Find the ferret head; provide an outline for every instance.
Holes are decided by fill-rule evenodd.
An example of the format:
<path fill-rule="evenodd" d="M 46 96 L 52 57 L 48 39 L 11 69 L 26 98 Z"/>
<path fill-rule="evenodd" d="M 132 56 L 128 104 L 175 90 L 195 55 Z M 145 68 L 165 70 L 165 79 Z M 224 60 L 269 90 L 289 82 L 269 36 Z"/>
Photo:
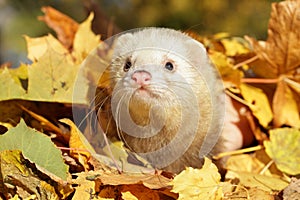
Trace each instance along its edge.
<path fill-rule="evenodd" d="M 206 69 L 209 63 L 206 51 L 202 44 L 186 35 L 178 31 L 162 28 L 147 28 L 133 33 L 127 33 L 120 36 L 117 40 L 114 49 L 113 59 L 110 71 L 114 87 L 118 82 L 118 88 L 132 93 L 132 98 L 137 101 L 152 102 L 159 100 L 160 102 L 165 101 L 172 102 L 177 94 L 187 99 L 189 95 L 185 92 L 192 90 L 197 93 L 203 87 L 208 87 L 203 79 L 210 69 Z"/>
<path fill-rule="evenodd" d="M 148 155 L 150 160 L 159 161 L 165 160 L 166 156 L 161 159 L 156 158 L 159 155 L 166 155 L 158 153 L 160 152 L 171 153 L 167 155 L 172 159 L 182 155 L 193 141 L 195 134 L 200 145 L 208 130 L 213 120 L 217 124 L 217 112 L 221 111 L 213 107 L 220 104 L 214 103 L 215 95 L 219 95 L 221 91 L 217 91 L 215 86 L 219 79 L 215 69 L 210 63 L 207 55 L 206 50 L 202 44 L 188 36 L 178 31 L 162 28 L 147 28 L 142 30 L 131 33 L 124 34 L 118 37 L 114 45 L 114 52 L 110 68 L 110 72 L 112 80 L 112 111 L 118 127 L 129 135 L 127 146 L 131 146 L 134 150 L 144 152 L 151 152 L 155 150 L 162 149 L 156 154 Z M 166 162 L 168 163 L 173 162 L 174 160 Z M 166 148 L 162 147 L 166 144 Z"/>

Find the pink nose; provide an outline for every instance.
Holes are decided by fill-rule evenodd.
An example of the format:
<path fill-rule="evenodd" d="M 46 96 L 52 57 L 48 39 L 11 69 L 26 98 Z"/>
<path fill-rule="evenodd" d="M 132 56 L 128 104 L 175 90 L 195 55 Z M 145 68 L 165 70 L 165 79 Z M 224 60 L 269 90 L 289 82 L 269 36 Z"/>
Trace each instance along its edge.
<path fill-rule="evenodd" d="M 133 73 L 131 78 L 139 85 L 143 86 L 144 85 L 148 85 L 150 83 L 151 79 L 151 74 L 148 72 L 143 70 L 139 70 L 137 71 L 136 71 Z"/>

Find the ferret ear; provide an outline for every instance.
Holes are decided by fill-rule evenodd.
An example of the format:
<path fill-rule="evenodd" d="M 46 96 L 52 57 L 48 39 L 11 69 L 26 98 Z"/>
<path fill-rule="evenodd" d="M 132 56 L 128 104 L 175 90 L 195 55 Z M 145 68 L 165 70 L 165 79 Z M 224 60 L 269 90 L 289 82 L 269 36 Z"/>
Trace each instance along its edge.
<path fill-rule="evenodd" d="M 191 49 L 201 52 L 206 54 L 206 49 L 203 44 L 198 41 L 194 39 L 189 40 L 187 41 L 188 45 L 192 48 Z"/>
<path fill-rule="evenodd" d="M 117 36 L 116 41 L 115 39 L 113 47 L 114 51 L 114 56 L 119 56 L 120 54 L 124 54 L 124 52 L 127 52 L 131 50 L 132 43 L 133 37 L 134 37 L 132 33 L 126 33 L 119 36 Z"/>
<path fill-rule="evenodd" d="M 189 48 L 190 60 L 192 60 L 192 62 L 196 64 L 200 64 L 200 67 L 203 64 L 208 62 L 208 57 L 206 49 L 203 44 L 198 41 L 194 39 L 191 39 L 187 41 L 187 44 Z"/>
<path fill-rule="evenodd" d="M 126 34 L 121 34 L 119 37 L 118 35 L 117 42 L 122 44 L 123 43 L 127 42 L 133 39 L 133 34 L 131 33 L 124 33 Z"/>

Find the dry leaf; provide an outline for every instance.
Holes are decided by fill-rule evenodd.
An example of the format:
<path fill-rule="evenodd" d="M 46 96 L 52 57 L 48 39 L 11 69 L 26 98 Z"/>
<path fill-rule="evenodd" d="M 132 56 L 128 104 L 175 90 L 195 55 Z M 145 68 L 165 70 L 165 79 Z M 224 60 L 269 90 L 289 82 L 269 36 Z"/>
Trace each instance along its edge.
<path fill-rule="evenodd" d="M 227 56 L 222 53 L 215 51 L 210 50 L 209 52 L 209 56 L 212 61 L 219 71 L 224 82 L 225 88 L 229 88 L 232 86 L 236 86 L 240 85 L 241 77 L 242 79 L 243 75 L 242 72 L 238 70 L 233 68 L 233 64 L 231 62 L 227 57 Z"/>
<path fill-rule="evenodd" d="M 93 17 L 94 19 L 94 15 L 92 12 L 87 19 L 79 25 L 78 29 L 75 35 L 73 46 L 73 55 L 76 59 L 77 63 L 81 63 L 88 55 L 88 54 L 98 46 L 100 42 L 100 36 L 93 33 L 91 29 L 92 23 Z"/>
<path fill-rule="evenodd" d="M 246 54 L 250 52 L 250 50 L 247 45 L 245 41 L 239 38 L 232 38 L 230 39 L 223 39 L 220 41 L 223 45 L 225 49 L 225 54 L 228 56 L 236 56 L 242 54 Z"/>
<path fill-rule="evenodd" d="M 284 189 L 283 194 L 283 200 L 289 200 L 294 199 L 292 200 L 300 199 L 300 179 L 292 178 L 291 183 Z"/>
<path fill-rule="evenodd" d="M 261 76 L 266 77 L 277 77 L 282 74 L 288 74 L 300 66 L 300 56 L 299 58 L 300 51 L 300 8 L 300 1 L 282 1 L 281 3 L 272 3 L 272 10 L 270 19 L 269 23 L 268 34 L 268 38 L 266 42 L 259 42 L 254 39 L 248 38 L 252 44 L 255 51 L 261 60 L 265 61 L 268 65 L 265 66 L 265 74 L 260 74 Z"/>
<path fill-rule="evenodd" d="M 265 166 L 265 164 L 263 163 L 254 156 L 256 155 L 250 154 L 242 154 L 240 155 L 233 155 L 229 157 L 226 163 L 226 169 L 232 171 L 239 171 L 248 172 L 256 174 L 260 173 L 264 168 Z M 266 170 L 265 175 L 271 175 L 270 171 Z"/>
<path fill-rule="evenodd" d="M 257 41 L 252 38 L 247 38 L 252 44 L 254 51 L 260 59 L 266 65 L 259 65 L 259 71 L 255 66 L 252 68 L 257 75 L 266 78 L 277 78 L 279 82 L 275 93 L 272 106 L 274 113 L 274 123 L 275 127 L 279 127 L 283 125 L 287 125 L 295 127 L 300 127 L 300 119 L 299 115 L 300 111 L 299 100 L 295 96 L 300 94 L 292 94 L 294 93 L 284 81 L 288 78 L 299 84 L 300 80 L 299 76 L 300 56 L 299 58 L 300 50 L 300 1 L 285 1 L 278 3 L 273 3 L 272 8 L 271 17 L 269 21 L 268 38 L 266 42 L 262 41 Z"/>
<path fill-rule="evenodd" d="M 97 179 L 101 181 L 104 185 L 126 185 L 141 184 L 148 188 L 152 189 L 156 189 L 168 187 L 170 183 L 171 180 L 161 175 L 152 174 L 126 173 L 120 174 L 102 173 Z"/>
<path fill-rule="evenodd" d="M 216 166 L 207 158 L 205 158 L 204 166 L 200 169 L 194 169 L 190 167 L 183 171 L 173 179 L 172 183 L 173 187 L 172 192 L 179 193 L 179 200 L 189 199 L 193 199 L 198 200 L 198 199 L 207 200 L 217 200 L 222 199 L 222 187 L 220 187 L 220 181 L 221 177 Z"/>
<path fill-rule="evenodd" d="M 235 178 L 239 179 L 239 184 L 247 187 L 254 188 L 258 188 L 265 191 L 269 191 L 269 192 L 274 190 L 279 191 L 285 188 L 288 184 L 288 183 L 279 178 L 275 177 L 273 177 L 257 174 L 247 172 L 233 171 L 228 171 L 226 175 L 226 178 L 231 179 L 235 179 Z"/>
<path fill-rule="evenodd" d="M 80 173 L 76 174 L 77 178 L 74 180 L 73 181 L 74 184 L 78 184 L 78 186 L 74 187 L 75 191 L 74 196 L 71 198 L 74 200 L 79 200 L 88 199 L 92 200 L 93 199 L 97 199 L 97 197 L 95 194 L 95 182 L 92 180 L 88 180 L 86 177 L 92 173 L 86 174 L 88 173 L 82 172 L 84 173 Z"/>
<path fill-rule="evenodd" d="M 25 35 L 25 38 L 27 46 L 27 50 L 28 54 L 27 57 L 34 62 L 37 61 L 50 49 L 56 53 L 62 55 L 66 56 L 70 62 L 71 63 L 72 63 L 72 59 L 69 54 L 68 56 L 68 51 L 55 37 L 50 34 L 49 34 L 46 36 L 35 38 L 31 38 Z"/>
<path fill-rule="evenodd" d="M 274 95 L 273 104 L 273 110 L 274 116 L 276 116 L 274 119 L 274 123 L 275 127 L 279 127 L 284 124 L 299 128 L 300 128 L 300 117 L 299 113 L 300 107 L 299 102 L 299 98 L 297 94 L 293 92 L 293 91 L 284 80 L 278 83 L 277 88 Z"/>
<path fill-rule="evenodd" d="M 139 199 L 130 192 L 128 191 L 126 192 L 122 192 L 122 198 L 126 200 L 137 200 Z"/>
<path fill-rule="evenodd" d="M 240 85 L 241 93 L 244 98 L 248 103 L 249 107 L 252 111 L 253 115 L 257 118 L 259 122 L 263 127 L 267 127 L 268 125 L 271 121 L 273 117 L 272 111 L 267 97 L 265 93 L 260 89 L 246 84 L 242 84 Z"/>
<path fill-rule="evenodd" d="M 280 129 L 275 129 L 270 131 L 270 141 L 266 141 L 265 140 L 264 145 L 266 148 L 266 152 L 274 161 L 276 165 L 281 171 L 289 174 L 294 175 L 300 174 L 300 150 L 299 146 L 300 138 L 300 132 L 298 129 L 286 128 L 278 128 Z"/>
<path fill-rule="evenodd" d="M 57 182 L 47 180 L 43 180 L 43 177 L 40 172 L 33 168 L 29 168 L 28 161 L 25 161 L 20 151 L 15 150 L 13 151 L 0 151 L 0 180 L 1 193 L 8 196 L 7 192 L 17 192 L 22 199 L 30 198 L 31 195 L 35 195 L 37 197 L 33 199 L 60 199 L 59 197 L 64 199 L 71 194 L 72 190 L 69 184 L 61 184 Z M 3 186 L 1 183 L 5 183 Z M 57 190 L 54 189 L 57 188 Z"/>
<path fill-rule="evenodd" d="M 72 121 L 68 119 L 61 119 L 60 122 L 62 122 L 70 126 L 70 134 L 69 147 L 71 148 L 70 155 L 78 159 L 82 166 L 87 170 L 90 168 L 88 162 L 91 156 L 91 154 L 95 153 L 95 151 L 88 141 L 86 139 L 84 136 Z"/>
<path fill-rule="evenodd" d="M 67 49 L 71 49 L 72 47 L 75 34 L 78 28 L 78 23 L 76 22 L 72 19 L 64 14 L 49 6 L 45 7 L 43 7 L 42 10 L 45 14 L 45 16 L 40 16 L 38 19 L 45 22 L 47 25 L 55 31 L 59 40 L 64 46 Z"/>

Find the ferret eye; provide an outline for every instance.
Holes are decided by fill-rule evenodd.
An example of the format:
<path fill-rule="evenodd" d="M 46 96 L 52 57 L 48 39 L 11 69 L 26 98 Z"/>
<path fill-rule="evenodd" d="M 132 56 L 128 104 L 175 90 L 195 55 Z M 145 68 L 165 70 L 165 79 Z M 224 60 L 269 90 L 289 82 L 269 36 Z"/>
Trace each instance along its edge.
<path fill-rule="evenodd" d="M 126 72 L 130 69 L 132 65 L 131 61 L 127 60 L 124 66 L 123 70 Z"/>
<path fill-rule="evenodd" d="M 173 64 L 171 62 L 167 62 L 165 65 L 165 68 L 170 71 L 172 71 L 174 68 Z"/>

